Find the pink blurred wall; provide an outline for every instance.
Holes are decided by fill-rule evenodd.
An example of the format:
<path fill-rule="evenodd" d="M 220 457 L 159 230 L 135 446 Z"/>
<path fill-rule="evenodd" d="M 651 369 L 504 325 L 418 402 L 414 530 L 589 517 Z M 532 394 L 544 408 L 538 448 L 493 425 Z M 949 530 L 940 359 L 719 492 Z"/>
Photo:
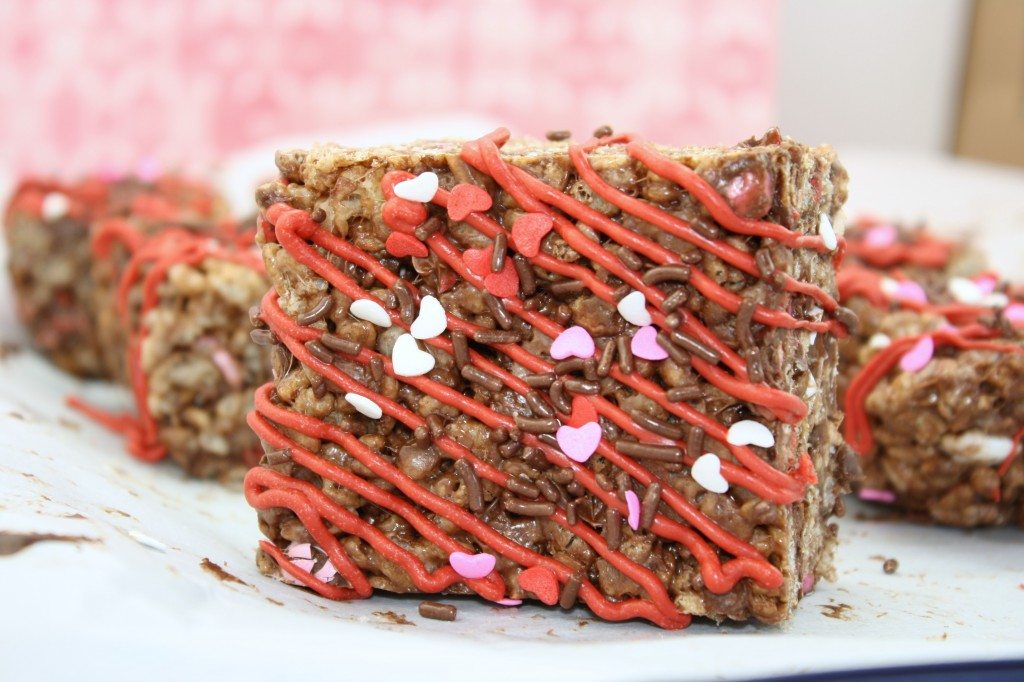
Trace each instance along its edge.
<path fill-rule="evenodd" d="M 517 132 L 539 135 L 551 128 L 570 128 L 579 136 L 606 122 L 669 142 L 732 142 L 768 127 L 774 120 L 777 9 L 775 0 L 725 1 L 525 0 L 521 2 L 432 0 L 399 2 L 228 0 L 0 0 L 0 131 L 0 168 L 68 173 L 105 165 L 127 167 L 146 157 L 195 169 L 269 137 L 338 130 L 352 125 L 450 113 L 483 114 L 505 122 Z"/>

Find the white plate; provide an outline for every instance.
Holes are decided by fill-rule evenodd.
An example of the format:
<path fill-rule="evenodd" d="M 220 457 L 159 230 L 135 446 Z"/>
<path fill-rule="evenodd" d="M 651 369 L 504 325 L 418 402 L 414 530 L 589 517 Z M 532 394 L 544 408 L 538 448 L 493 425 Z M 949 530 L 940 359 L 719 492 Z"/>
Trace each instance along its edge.
<path fill-rule="evenodd" d="M 856 505 L 842 522 L 838 581 L 822 585 L 805 599 L 794 622 L 784 627 L 694 625 L 683 632 L 667 633 L 642 623 L 596 623 L 583 609 L 568 613 L 543 608 L 499 609 L 462 599 L 454 624 L 425 620 L 416 615 L 417 600 L 382 596 L 354 603 L 335 603 L 259 576 L 252 561 L 258 534 L 253 513 L 236 490 L 185 480 L 171 465 L 147 466 L 127 458 L 118 439 L 63 407 L 63 397 L 73 392 L 105 405 L 124 404 L 125 395 L 112 388 L 75 382 L 27 351 L 0 359 L 0 530 L 78 535 L 93 542 L 42 542 L 0 560 L 0 679 L 198 679 L 334 679 L 395 678 L 465 680 L 573 678 L 591 680 L 746 679 L 773 674 L 910 663 L 1024 657 L 1021 611 L 1024 606 L 1024 535 L 1013 529 L 964 531 L 857 519 L 865 511 Z M 987 207 L 984 224 L 1024 226 L 1024 180 L 1017 174 L 890 156 L 851 154 L 848 163 L 870 205 L 912 216 L 928 216 L 928 206 L 955 203 L 949 211 Z M 9 340 L 16 327 L 6 280 L 0 290 L 0 326 Z M 242 582 L 224 582 L 200 566 L 206 557 Z M 900 562 L 896 575 L 884 575 L 881 561 L 892 556 Z M 1013 255 L 1024 253 L 1015 239 Z"/>

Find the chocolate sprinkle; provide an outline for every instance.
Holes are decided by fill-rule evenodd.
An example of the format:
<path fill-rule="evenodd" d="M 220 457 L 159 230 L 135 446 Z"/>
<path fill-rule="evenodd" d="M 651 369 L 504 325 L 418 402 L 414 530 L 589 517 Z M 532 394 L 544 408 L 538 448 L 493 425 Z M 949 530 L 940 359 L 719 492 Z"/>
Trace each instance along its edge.
<path fill-rule="evenodd" d="M 261 309 L 257 304 L 249 308 L 248 313 L 251 327 L 260 328 L 266 327 L 266 323 L 261 319 Z"/>
<path fill-rule="evenodd" d="M 704 436 L 704 430 L 696 426 L 692 426 L 689 431 L 687 442 L 687 451 L 690 456 L 694 458 L 698 457 L 703 454 Z"/>
<path fill-rule="evenodd" d="M 524 397 L 527 404 L 533 413 L 541 417 L 549 418 L 555 416 L 555 412 L 541 397 L 537 391 L 529 391 Z"/>
<path fill-rule="evenodd" d="M 588 358 L 584 360 L 583 365 L 584 376 L 587 381 L 595 382 L 599 380 L 599 377 L 596 370 L 597 362 L 594 358 Z"/>
<path fill-rule="evenodd" d="M 679 288 L 674 291 L 663 300 L 661 307 L 664 312 L 668 313 L 673 311 L 688 300 L 688 293 L 685 288 Z"/>
<path fill-rule="evenodd" d="M 517 332 L 513 331 L 495 330 L 478 330 L 473 333 L 473 340 L 479 343 L 486 344 L 498 344 L 519 343 L 521 340 L 521 335 Z"/>
<path fill-rule="evenodd" d="M 703 397 L 704 393 L 704 389 L 699 385 L 695 384 L 679 386 L 668 389 L 665 393 L 666 397 L 669 401 L 676 402 L 687 400 L 694 400 Z"/>
<path fill-rule="evenodd" d="M 304 344 L 309 353 L 322 362 L 329 364 L 332 363 L 335 358 L 332 352 L 328 349 L 319 341 L 315 340 L 311 340 Z"/>
<path fill-rule="evenodd" d="M 504 266 L 507 252 L 508 242 L 506 233 L 502 231 L 495 236 L 490 266 L 493 273 L 497 273 L 501 272 Z"/>
<path fill-rule="evenodd" d="M 739 307 L 735 321 L 735 335 L 740 348 L 748 348 L 753 346 L 755 342 L 751 329 L 751 323 L 753 315 L 759 303 L 751 298 L 744 298 Z"/>
<path fill-rule="evenodd" d="M 328 332 L 324 332 L 320 338 L 320 342 L 330 350 L 343 353 L 349 355 L 358 355 L 362 349 L 362 344 L 352 340 L 346 339 Z"/>
<path fill-rule="evenodd" d="M 615 357 L 615 353 L 616 345 L 614 341 L 610 339 L 603 344 L 600 358 L 596 368 L 596 373 L 598 377 L 606 377 L 609 373 Z"/>
<path fill-rule="evenodd" d="M 556 363 L 553 368 L 554 374 L 568 374 L 582 370 L 584 365 L 583 359 L 579 358 L 570 358 Z"/>
<path fill-rule="evenodd" d="M 515 422 L 518 428 L 527 433 L 539 434 L 546 433 L 548 434 L 556 432 L 560 425 L 557 419 L 551 418 L 529 418 L 516 415 Z"/>
<path fill-rule="evenodd" d="M 644 530 L 649 530 L 653 523 L 657 513 L 660 502 L 662 488 L 660 483 L 655 481 L 649 485 L 642 499 L 641 504 L 640 528 Z"/>
<path fill-rule="evenodd" d="M 451 335 L 451 339 L 453 348 L 453 354 L 456 366 L 461 370 L 465 367 L 469 366 L 471 362 L 467 340 L 465 333 L 456 329 Z"/>
<path fill-rule="evenodd" d="M 668 462 L 678 462 L 682 461 L 683 454 L 682 450 L 678 447 L 636 442 L 637 441 L 619 440 L 615 442 L 616 449 L 625 454 L 641 459 L 645 459 Z"/>
<path fill-rule="evenodd" d="M 609 549 L 615 551 L 619 549 L 621 542 L 621 527 L 622 515 L 615 509 L 609 507 L 606 511 L 605 523 L 604 524 L 603 533 Z"/>
<path fill-rule="evenodd" d="M 671 330 L 670 335 L 672 342 L 707 362 L 713 364 L 717 364 L 720 359 L 719 353 L 693 338 L 677 330 Z"/>
<path fill-rule="evenodd" d="M 568 378 L 564 380 L 564 388 L 572 393 L 584 395 L 597 395 L 600 390 L 600 384 L 594 381 L 589 381 L 573 378 Z"/>
<path fill-rule="evenodd" d="M 298 325 L 307 326 L 313 324 L 321 320 L 328 315 L 333 306 L 333 300 L 330 295 L 325 295 L 309 310 L 297 316 L 296 321 Z"/>
<path fill-rule="evenodd" d="M 632 372 L 634 368 L 634 364 L 633 357 L 630 345 L 630 338 L 625 335 L 621 335 L 616 338 L 617 349 L 619 358 L 619 364 L 622 371 L 627 374 Z"/>
<path fill-rule="evenodd" d="M 550 502 L 558 503 L 561 499 L 558 488 L 550 481 L 546 479 L 539 479 L 536 483 L 541 495 Z"/>
<path fill-rule="evenodd" d="M 583 282 L 579 280 L 565 280 L 548 285 L 548 291 L 557 296 L 579 293 L 583 290 L 585 286 Z"/>
<path fill-rule="evenodd" d="M 620 261 L 629 269 L 633 271 L 637 271 L 643 266 L 643 262 L 639 256 L 632 251 L 625 247 L 620 247 L 615 252 Z"/>
<path fill-rule="evenodd" d="M 462 377 L 474 383 L 479 385 L 492 392 L 497 392 L 504 386 L 499 378 L 476 367 L 471 365 L 466 365 L 461 368 L 460 373 Z"/>
<path fill-rule="evenodd" d="M 525 258 L 518 254 L 513 256 L 513 263 L 520 280 L 520 291 L 524 297 L 532 296 L 536 291 L 536 280 L 532 266 Z"/>
<path fill-rule="evenodd" d="M 484 504 L 481 485 L 472 465 L 465 459 L 459 459 L 454 466 L 455 472 L 466 486 L 467 494 L 467 502 L 470 510 L 476 512 L 483 510 Z"/>
<path fill-rule="evenodd" d="M 415 303 L 412 295 L 402 280 L 396 280 L 392 290 L 397 299 L 399 310 L 399 316 L 402 322 L 410 326 L 415 319 Z"/>
<path fill-rule="evenodd" d="M 775 271 L 775 267 L 771 252 L 768 247 L 759 248 L 755 253 L 755 262 L 758 269 L 762 276 L 766 278 L 771 276 Z"/>
<path fill-rule="evenodd" d="M 685 353 L 669 339 L 668 335 L 664 332 L 658 332 L 656 336 L 656 342 L 660 347 L 666 351 L 674 363 L 681 366 L 688 366 L 690 363 L 690 357 Z"/>
<path fill-rule="evenodd" d="M 546 133 L 546 138 L 550 141 L 563 141 L 571 137 L 571 132 L 568 130 L 553 130 Z"/>
<path fill-rule="evenodd" d="M 702 236 L 708 239 L 715 240 L 723 237 L 723 230 L 711 219 L 705 216 L 700 216 L 691 222 L 691 227 Z"/>
<path fill-rule="evenodd" d="M 838 307 L 834 313 L 836 320 L 843 324 L 851 334 L 857 333 L 859 326 L 859 320 L 856 314 L 850 309 L 846 307 Z"/>
<path fill-rule="evenodd" d="M 642 278 L 644 283 L 649 285 L 653 285 L 667 281 L 685 282 L 689 280 L 691 272 L 690 266 L 683 264 L 673 264 L 655 267 L 647 271 Z"/>
<path fill-rule="evenodd" d="M 511 328 L 513 323 L 513 319 L 507 310 L 503 302 L 489 293 L 484 292 L 484 301 L 495 320 L 502 329 L 507 330 Z"/>
<path fill-rule="evenodd" d="M 436 216 L 430 216 L 427 220 L 415 229 L 414 236 L 421 241 L 425 241 L 431 236 L 441 230 L 443 226 L 440 219 Z"/>
<path fill-rule="evenodd" d="M 280 342 L 278 338 L 270 329 L 253 329 L 250 333 L 251 340 L 258 346 L 269 346 Z"/>
<path fill-rule="evenodd" d="M 457 616 L 457 607 L 453 605 L 440 603 L 431 601 L 424 601 L 419 604 L 418 612 L 421 617 L 435 620 L 446 621 L 455 621 Z"/>
<path fill-rule="evenodd" d="M 384 378 L 384 367 L 383 362 L 379 356 L 373 356 L 370 360 L 369 364 L 371 375 L 375 382 L 379 382 Z"/>
<path fill-rule="evenodd" d="M 659 435 L 674 439 L 678 439 L 682 438 L 682 429 L 678 426 L 653 417 L 642 412 L 634 410 L 629 413 L 638 425 Z"/>
<path fill-rule="evenodd" d="M 756 383 L 761 383 L 765 380 L 760 350 L 757 346 L 752 346 L 741 353 L 747 364 L 747 373 L 751 382 Z"/>
<path fill-rule="evenodd" d="M 593 135 L 596 138 L 610 137 L 613 133 L 613 129 L 608 125 L 603 125 L 594 130 Z"/>
<path fill-rule="evenodd" d="M 536 517 L 545 517 L 554 514 L 556 510 L 556 506 L 550 502 L 545 502 L 524 500 L 508 495 L 502 497 L 502 503 L 505 509 L 511 513 L 523 516 Z"/>
<path fill-rule="evenodd" d="M 572 608 L 575 604 L 583 581 L 581 576 L 577 573 L 573 573 L 563 586 L 560 594 L 558 603 L 560 607 L 567 610 Z"/>
<path fill-rule="evenodd" d="M 556 378 L 552 372 L 548 374 L 533 374 L 525 376 L 525 382 L 533 388 L 548 388 L 554 383 Z"/>
<path fill-rule="evenodd" d="M 571 414 L 571 402 L 564 392 L 564 382 L 559 380 L 552 383 L 549 391 L 549 395 L 557 411 L 563 414 Z"/>

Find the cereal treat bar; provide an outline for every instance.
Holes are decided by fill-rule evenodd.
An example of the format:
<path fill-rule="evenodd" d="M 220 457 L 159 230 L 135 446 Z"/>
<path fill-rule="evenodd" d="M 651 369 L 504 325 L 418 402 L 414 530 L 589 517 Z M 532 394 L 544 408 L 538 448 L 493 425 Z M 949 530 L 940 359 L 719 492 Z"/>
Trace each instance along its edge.
<path fill-rule="evenodd" d="M 269 378 L 269 352 L 250 340 L 250 313 L 269 286 L 257 251 L 218 241 L 192 228 L 168 227 L 151 236 L 140 237 L 120 275 L 110 307 L 123 331 L 121 355 L 127 358 L 126 369 L 136 408 L 135 414 L 108 414 L 72 398 L 70 404 L 126 436 L 129 453 L 147 462 L 169 457 L 192 476 L 237 480 L 260 457 L 259 442 L 245 423 L 255 389 Z"/>
<path fill-rule="evenodd" d="M 36 346 L 64 370 L 86 377 L 109 377 L 102 354 L 104 343 L 96 328 L 96 317 L 91 308 L 93 297 L 93 281 L 91 276 L 90 225 L 96 218 L 131 214 L 156 218 L 211 215 L 219 210 L 220 202 L 207 186 L 174 176 L 165 176 L 152 181 L 134 178 L 114 180 L 92 177 L 70 184 L 37 180 L 24 181 L 15 191 L 4 214 L 9 253 L 9 267 L 17 300 L 18 313 L 26 325 Z"/>
<path fill-rule="evenodd" d="M 1024 522 L 1024 463 L 1017 457 L 1024 424 L 1024 406 L 1018 390 L 1024 381 L 1023 308 L 1019 294 L 986 269 L 982 258 L 962 242 L 940 240 L 921 230 L 909 230 L 871 220 L 848 230 L 849 261 L 838 274 L 842 303 L 857 311 L 862 329 L 841 343 L 846 439 L 852 449 L 863 457 L 864 481 L 857 494 L 865 500 L 894 506 L 912 518 L 963 527 Z"/>
<path fill-rule="evenodd" d="M 835 300 L 834 252 L 842 242 L 831 222 L 845 199 L 847 177 L 830 147 L 808 148 L 772 132 L 731 148 L 667 148 L 601 129 L 587 143 L 514 141 L 503 128 L 473 142 L 442 141 L 364 149 L 324 146 L 277 155 L 282 180 L 260 187 L 258 238 L 272 285 L 258 316 L 274 344 L 274 381 L 259 389 L 250 422 L 267 449 L 260 466 L 248 472 L 244 488 L 266 538 L 257 557 L 260 568 L 334 599 L 366 598 L 376 589 L 400 593 L 472 594 L 509 607 L 528 598 L 567 609 L 580 602 L 603 620 L 644 619 L 665 628 L 683 628 L 693 617 L 783 622 L 819 578 L 831 576 L 835 528 L 827 523 L 847 480 L 835 400 L 837 340 L 854 320 Z"/>

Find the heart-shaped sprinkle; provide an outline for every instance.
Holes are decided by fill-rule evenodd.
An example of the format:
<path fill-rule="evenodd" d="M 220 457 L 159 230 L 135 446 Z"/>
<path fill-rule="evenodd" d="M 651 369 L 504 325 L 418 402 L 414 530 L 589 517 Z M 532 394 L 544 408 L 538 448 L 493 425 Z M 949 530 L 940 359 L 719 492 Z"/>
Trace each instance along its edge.
<path fill-rule="evenodd" d="M 481 579 L 487 576 L 494 568 L 496 564 L 495 556 L 485 553 L 469 554 L 461 551 L 457 551 L 450 554 L 449 558 L 449 562 L 453 569 L 461 576 L 468 579 Z"/>
<path fill-rule="evenodd" d="M 1002 312 L 1003 317 L 1014 327 L 1024 325 L 1024 304 L 1014 303 L 1005 307 Z"/>
<path fill-rule="evenodd" d="M 550 356 L 556 360 L 562 360 L 571 357 L 586 359 L 590 358 L 594 355 L 596 348 L 593 338 L 585 328 L 578 326 L 572 326 L 561 332 L 554 340 L 550 348 Z"/>
<path fill-rule="evenodd" d="M 639 528 L 641 512 L 641 506 L 640 501 L 636 493 L 631 490 L 627 490 L 624 494 L 627 507 L 627 522 L 631 529 L 635 531 Z"/>
<path fill-rule="evenodd" d="M 543 239 L 553 228 L 554 218 L 548 214 L 538 213 L 527 213 L 520 216 L 514 221 L 511 233 L 511 241 L 515 248 L 524 256 L 531 258 L 537 255 L 540 251 L 540 245 Z"/>
<path fill-rule="evenodd" d="M 410 332 L 414 338 L 424 340 L 437 337 L 447 329 L 447 314 L 438 299 L 433 296 L 427 295 L 421 299 L 418 315 L 410 327 Z"/>
<path fill-rule="evenodd" d="M 815 577 L 813 572 L 810 572 L 804 575 L 801 585 L 801 594 L 805 595 L 809 593 L 813 590 L 815 583 Z"/>
<path fill-rule="evenodd" d="M 523 603 L 521 599 L 508 598 L 504 598 L 493 602 L 502 606 L 513 607 L 519 606 Z"/>
<path fill-rule="evenodd" d="M 913 302 L 924 304 L 928 302 L 927 295 L 923 288 L 915 282 L 907 280 L 899 281 L 886 277 L 881 280 L 880 285 L 881 290 L 895 301 Z"/>
<path fill-rule="evenodd" d="M 328 583 L 337 575 L 337 571 L 331 562 L 328 559 L 321 568 L 314 573 L 314 577 L 323 582 Z"/>
<path fill-rule="evenodd" d="M 598 414 L 591 397 L 580 395 L 575 395 L 572 401 L 571 414 L 564 423 L 574 427 L 578 427 L 589 422 L 598 422 Z"/>
<path fill-rule="evenodd" d="M 646 307 L 646 299 L 643 293 L 638 291 L 633 291 L 621 299 L 617 305 L 617 309 L 619 313 L 625 320 L 631 324 L 642 327 L 651 324 L 652 319 Z"/>
<path fill-rule="evenodd" d="M 896 494 L 890 490 L 866 487 L 862 487 L 857 494 L 858 498 L 867 501 L 887 504 L 891 504 L 895 502 L 897 498 Z"/>
<path fill-rule="evenodd" d="M 350 313 L 356 318 L 370 322 L 375 325 L 380 327 L 387 328 L 392 324 L 391 319 L 384 307 L 379 303 L 371 299 L 360 299 L 353 302 L 350 307 Z"/>
<path fill-rule="evenodd" d="M 463 260 L 469 270 L 475 274 L 484 278 L 484 288 L 493 295 L 499 298 L 509 298 L 517 295 L 519 287 L 519 276 L 511 259 L 506 259 L 501 271 L 497 273 L 492 273 L 490 267 L 493 250 L 493 245 L 482 249 L 467 249 L 463 254 Z"/>
<path fill-rule="evenodd" d="M 930 361 L 933 357 L 935 348 L 933 340 L 931 336 L 923 336 L 913 347 L 902 356 L 899 363 L 900 367 L 903 371 L 912 373 L 917 372 L 924 368 Z"/>
<path fill-rule="evenodd" d="M 649 325 L 640 328 L 632 338 L 630 346 L 634 356 L 647 360 L 657 361 L 667 359 L 668 353 L 656 342 L 657 332 L 655 327 Z"/>
<path fill-rule="evenodd" d="M 867 340 L 867 347 L 870 349 L 877 350 L 885 348 L 891 345 L 891 339 L 887 334 L 880 332 L 876 332 Z"/>
<path fill-rule="evenodd" d="M 311 573 L 315 565 L 315 561 L 310 543 L 292 543 L 284 550 L 294 566 L 307 573 Z M 313 574 L 315 578 L 323 582 L 329 582 L 337 575 L 337 571 L 331 562 L 327 560 L 322 567 Z M 284 581 L 295 584 L 302 584 L 288 576 L 284 576 Z"/>
<path fill-rule="evenodd" d="M 489 246 L 482 249 L 467 249 L 463 254 L 463 260 L 470 271 L 477 275 L 482 277 L 490 272 L 490 266 L 493 250 L 493 246 Z"/>
<path fill-rule="evenodd" d="M 991 275 L 979 275 L 972 280 L 983 294 L 989 294 L 993 293 L 998 285 L 998 281 L 997 278 Z"/>
<path fill-rule="evenodd" d="M 356 393 L 345 393 L 345 400 L 350 404 L 361 414 L 372 419 L 380 419 L 383 414 L 382 408 L 371 399 Z"/>
<path fill-rule="evenodd" d="M 541 601 L 548 605 L 554 605 L 559 599 L 559 587 L 557 579 L 552 571 L 542 566 L 533 566 L 522 571 L 517 578 L 520 588 L 533 594 Z"/>
<path fill-rule="evenodd" d="M 971 305 L 976 305 L 980 303 L 985 295 L 977 283 L 969 279 L 962 277 L 954 277 L 949 280 L 947 286 L 948 290 L 954 299 L 961 303 Z"/>
<path fill-rule="evenodd" d="M 455 221 L 463 221 L 470 213 L 487 211 L 492 205 L 492 199 L 489 193 L 474 184 L 460 183 L 453 188 L 449 195 L 447 209 L 450 218 Z"/>
<path fill-rule="evenodd" d="M 161 166 L 158 160 L 153 157 L 145 157 L 136 164 L 135 174 L 138 179 L 145 183 L 153 183 L 159 178 L 162 172 Z"/>
<path fill-rule="evenodd" d="M 64 217 L 70 209 L 71 201 L 65 194 L 58 192 L 49 192 L 44 196 L 41 206 L 41 217 L 46 221 L 53 221 Z"/>
<path fill-rule="evenodd" d="M 497 298 L 511 298 L 517 296 L 520 282 L 518 274 L 511 258 L 506 258 L 504 265 L 499 273 L 489 272 L 484 279 L 484 286 L 487 291 Z"/>
<path fill-rule="evenodd" d="M 430 353 L 420 350 L 414 337 L 410 334 L 401 334 L 395 342 L 392 352 L 392 363 L 395 374 L 405 377 L 412 377 L 424 375 L 433 369 L 435 365 L 435 358 Z"/>
<path fill-rule="evenodd" d="M 698 457 L 691 467 L 691 476 L 697 483 L 710 492 L 719 493 L 724 493 L 728 491 L 729 485 L 725 478 L 721 475 L 721 462 L 718 456 L 712 453 L 707 453 Z"/>
<path fill-rule="evenodd" d="M 404 199 L 424 203 L 430 202 L 434 198 L 439 186 L 438 176 L 432 172 L 424 172 L 414 178 L 398 183 L 394 186 L 394 195 Z"/>
<path fill-rule="evenodd" d="M 397 258 L 401 258 L 410 256 L 422 258 L 427 256 L 429 252 L 426 245 L 411 235 L 398 232 L 392 232 L 388 237 L 385 243 L 386 251 Z"/>
<path fill-rule="evenodd" d="M 821 213 L 819 222 L 818 231 L 823 243 L 828 250 L 836 250 L 838 243 L 836 233 L 830 220 L 826 213 Z"/>
<path fill-rule="evenodd" d="M 888 224 L 874 226 L 865 232 L 864 239 L 864 245 L 874 248 L 884 248 L 890 246 L 895 243 L 898 235 L 896 228 Z"/>
<path fill-rule="evenodd" d="M 752 420 L 740 420 L 730 426 L 727 435 L 727 443 L 738 446 L 753 445 L 766 448 L 774 446 L 775 440 L 771 431 L 762 423 Z"/>
<path fill-rule="evenodd" d="M 565 455 L 577 462 L 584 463 L 589 460 L 599 445 L 602 435 L 600 424 L 596 422 L 589 422 L 577 428 L 569 425 L 561 425 L 556 432 L 556 439 L 560 448 Z"/>

